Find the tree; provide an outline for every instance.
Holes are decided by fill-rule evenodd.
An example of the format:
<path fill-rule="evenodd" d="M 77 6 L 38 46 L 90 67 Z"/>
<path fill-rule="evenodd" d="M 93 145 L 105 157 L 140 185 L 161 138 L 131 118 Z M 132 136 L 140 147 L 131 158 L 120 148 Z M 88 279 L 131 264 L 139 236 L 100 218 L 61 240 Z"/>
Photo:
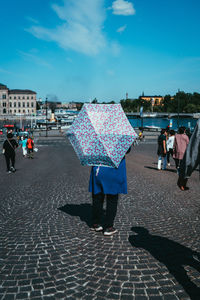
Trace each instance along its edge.
<path fill-rule="evenodd" d="M 40 103 L 38 102 L 36 102 L 36 110 L 40 110 Z"/>
<path fill-rule="evenodd" d="M 95 99 L 90 103 L 95 104 L 99 103 L 98 102 L 95 96 Z"/>
<path fill-rule="evenodd" d="M 83 105 L 85 104 L 81 102 L 77 102 L 79 103 L 76 103 L 76 107 L 79 112 L 81 110 Z"/>
<path fill-rule="evenodd" d="M 48 102 L 49 106 L 50 110 L 51 108 L 52 113 L 54 113 L 56 108 L 56 103 L 54 102 Z"/>

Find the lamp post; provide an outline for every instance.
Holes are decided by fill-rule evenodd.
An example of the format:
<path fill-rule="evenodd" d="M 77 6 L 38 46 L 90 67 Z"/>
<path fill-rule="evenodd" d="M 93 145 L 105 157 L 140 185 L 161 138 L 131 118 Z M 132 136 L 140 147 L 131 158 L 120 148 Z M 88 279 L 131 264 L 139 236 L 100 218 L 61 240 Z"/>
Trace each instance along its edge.
<path fill-rule="evenodd" d="M 22 116 L 20 112 L 20 128 L 22 131 Z"/>
<path fill-rule="evenodd" d="M 141 106 L 140 109 L 141 125 L 142 130 L 141 128 L 142 133 L 143 131 L 143 106 Z"/>
<path fill-rule="evenodd" d="M 178 88 L 178 112 L 177 125 L 179 131 L 179 123 L 180 125 L 179 120 L 180 104 L 180 99 L 179 94 L 180 90 Z"/>
<path fill-rule="evenodd" d="M 47 136 L 47 97 L 45 102 L 46 106 L 46 138 Z"/>

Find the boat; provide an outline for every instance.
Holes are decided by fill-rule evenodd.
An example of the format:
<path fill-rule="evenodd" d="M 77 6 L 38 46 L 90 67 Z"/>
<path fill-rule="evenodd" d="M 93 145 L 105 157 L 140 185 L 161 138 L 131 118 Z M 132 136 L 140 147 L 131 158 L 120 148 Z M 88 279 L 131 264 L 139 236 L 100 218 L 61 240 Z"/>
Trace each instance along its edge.
<path fill-rule="evenodd" d="M 148 131 L 159 131 L 162 129 L 160 127 L 151 125 L 149 126 L 145 126 L 142 128 L 145 132 L 145 130 Z"/>

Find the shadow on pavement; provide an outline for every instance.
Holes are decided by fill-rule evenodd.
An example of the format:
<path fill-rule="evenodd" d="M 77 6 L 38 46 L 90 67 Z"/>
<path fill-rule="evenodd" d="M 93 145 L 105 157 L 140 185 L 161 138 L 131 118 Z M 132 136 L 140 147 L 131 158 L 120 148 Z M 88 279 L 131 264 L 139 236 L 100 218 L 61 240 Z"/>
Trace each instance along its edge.
<path fill-rule="evenodd" d="M 164 171 L 176 173 L 178 171 L 171 169 L 164 169 L 166 170 L 162 170 L 160 171 Z M 147 166 L 143 166 L 146 168 L 158 171 L 159 170 L 155 167 Z"/>
<path fill-rule="evenodd" d="M 89 227 L 91 226 L 91 222 L 92 208 L 91 204 L 85 203 L 83 204 L 67 204 L 63 206 L 58 208 L 60 210 L 72 216 L 79 216 L 82 222 L 83 220 Z"/>
<path fill-rule="evenodd" d="M 132 227 L 131 230 L 137 234 L 129 236 L 129 241 L 133 247 L 142 248 L 146 250 L 157 260 L 166 266 L 168 270 L 174 277 L 183 288 L 192 300 L 200 300 L 200 288 L 195 285 L 188 276 L 187 272 L 184 268 L 184 266 L 188 266 L 192 267 L 196 271 L 200 272 L 200 253 L 194 251 L 178 243 L 167 238 L 155 235 L 151 235 L 148 230 L 143 227 Z M 197 259 L 194 257 L 196 255 Z"/>

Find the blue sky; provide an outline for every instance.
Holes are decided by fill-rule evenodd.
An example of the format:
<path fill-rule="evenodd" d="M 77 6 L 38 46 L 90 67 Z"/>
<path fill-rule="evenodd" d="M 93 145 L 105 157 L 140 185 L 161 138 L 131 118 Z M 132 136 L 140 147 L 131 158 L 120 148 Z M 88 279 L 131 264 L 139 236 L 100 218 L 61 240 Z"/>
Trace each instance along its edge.
<path fill-rule="evenodd" d="M 119 101 L 125 97 L 127 91 L 129 98 L 137 98 L 143 92 L 147 95 L 158 95 L 175 94 L 179 89 L 188 92 L 200 92 L 200 20 L 199 16 L 200 8 L 200 1 L 195 0 L 67 0 L 0 0 L 1 13 L 0 24 L 1 43 L 0 50 L 0 83 L 6 84 L 10 89 L 31 89 L 37 92 L 37 97 L 61 101 L 92 101 L 95 97 L 100 101 Z"/>

